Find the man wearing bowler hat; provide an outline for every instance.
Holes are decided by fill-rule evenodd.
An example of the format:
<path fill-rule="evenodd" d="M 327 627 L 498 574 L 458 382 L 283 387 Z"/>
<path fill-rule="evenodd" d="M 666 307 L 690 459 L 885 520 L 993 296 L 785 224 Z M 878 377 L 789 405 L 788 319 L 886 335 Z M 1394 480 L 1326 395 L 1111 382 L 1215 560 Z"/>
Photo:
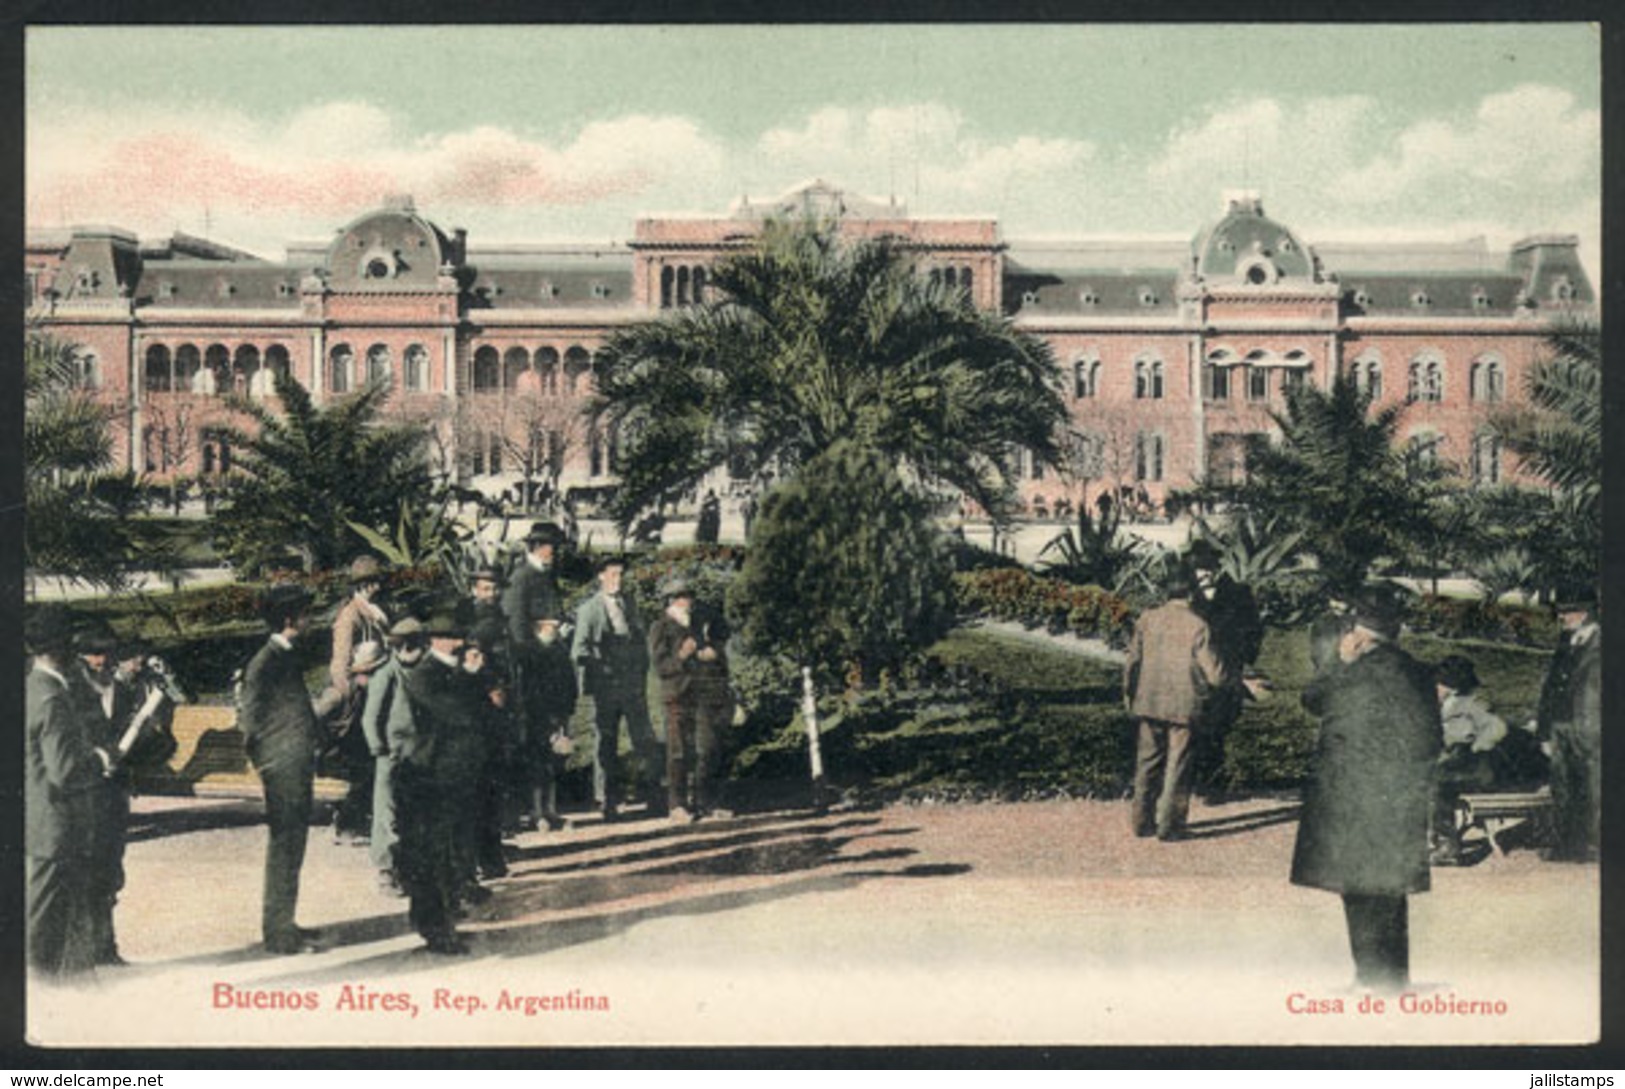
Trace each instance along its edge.
<path fill-rule="evenodd" d="M 582 602 L 577 611 L 572 657 L 582 674 L 582 690 L 593 698 L 596 739 L 594 746 L 594 794 L 606 822 L 618 819 L 622 788 L 618 750 L 620 722 L 624 719 L 640 775 L 640 785 L 652 815 L 666 815 L 668 802 L 659 791 L 661 747 L 654 734 L 647 705 L 648 652 L 646 627 L 632 599 L 621 590 L 627 562 L 615 555 L 600 562 L 597 592 Z"/>
<path fill-rule="evenodd" d="M 507 640 L 510 648 L 526 647 L 533 639 L 532 624 L 543 615 L 562 615 L 562 600 L 557 583 L 555 570 L 556 552 L 565 539 L 562 531 L 552 521 L 535 522 L 526 538 L 526 553 L 512 573 L 509 584 L 501 598 L 501 610 L 507 625 Z"/>
<path fill-rule="evenodd" d="M 1551 861 L 1585 862 L 1597 858 L 1600 835 L 1601 752 L 1601 629 L 1596 610 L 1596 587 L 1579 582 L 1560 589 L 1555 609 L 1563 630 L 1543 684 L 1537 715 L 1537 736 L 1550 747 L 1551 785 L 1558 826 L 1558 843 L 1544 855 Z"/>
<path fill-rule="evenodd" d="M 687 582 L 681 578 L 669 580 L 662 590 L 667 606 L 649 629 L 650 654 L 660 681 L 667 747 L 668 806 L 674 823 L 718 814 L 714 796 L 721 741 L 733 714 L 726 655 L 727 628 L 723 619 L 709 610 L 696 608 L 695 594 Z"/>
<path fill-rule="evenodd" d="M 1339 639 L 1336 658 L 1317 674 L 1302 695 L 1303 706 L 1321 720 L 1315 767 L 1305 790 L 1291 873 L 1292 883 L 1341 894 L 1358 985 L 1386 991 L 1401 991 L 1409 982 L 1408 894 L 1429 889 L 1429 834 L 1434 766 L 1441 742 L 1440 710 L 1431 673 L 1397 646 L 1403 609 L 1396 587 L 1380 583 L 1356 594 L 1349 626 Z"/>
<path fill-rule="evenodd" d="M 90 927 L 90 876 L 95 795 L 102 787 L 112 759 L 92 743 L 92 706 L 75 697 L 67 679 L 73 631 L 70 614 L 62 605 L 50 604 L 35 609 L 25 622 L 24 639 L 34 658 L 26 682 L 24 777 L 25 820 L 24 845 L 27 858 L 27 956 L 30 967 L 51 977 L 90 969 L 92 956 L 86 941 Z"/>
<path fill-rule="evenodd" d="M 246 751 L 261 780 L 264 792 L 268 829 L 262 914 L 262 935 L 267 952 L 278 956 L 314 951 L 318 932 L 295 925 L 295 913 L 313 803 L 313 780 L 320 737 L 318 723 L 304 679 L 296 644 L 309 626 L 310 594 L 296 585 L 271 586 L 261 603 L 261 617 L 270 629 L 270 637 L 245 668 L 239 699 L 238 725 L 244 737 Z"/>

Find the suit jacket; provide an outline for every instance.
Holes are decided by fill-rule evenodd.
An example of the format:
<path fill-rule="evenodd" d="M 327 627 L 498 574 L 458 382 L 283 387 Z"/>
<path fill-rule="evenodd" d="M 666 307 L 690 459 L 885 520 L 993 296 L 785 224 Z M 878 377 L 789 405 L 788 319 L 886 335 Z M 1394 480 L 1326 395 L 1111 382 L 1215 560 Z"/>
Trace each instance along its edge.
<path fill-rule="evenodd" d="M 625 637 L 615 636 L 603 593 L 599 592 L 583 601 L 577 611 L 572 656 L 582 671 L 583 691 L 592 696 L 614 692 L 635 697 L 643 693 L 649 666 L 647 636 L 642 619 L 629 595 L 622 593 L 619 597 L 629 632 Z"/>
<path fill-rule="evenodd" d="M 76 697 L 67 684 L 37 667 L 29 672 L 26 683 L 25 815 L 25 852 L 30 857 L 48 859 L 85 856 L 91 852 L 94 796 L 103 787 L 103 765 L 91 741 L 91 713 L 102 713 Z"/>
<path fill-rule="evenodd" d="M 537 618 L 550 613 L 563 619 L 562 602 L 552 568 L 540 571 L 525 557 L 515 569 L 512 578 L 501 599 L 501 608 L 506 620 L 508 638 L 511 648 L 525 647 L 534 642 L 533 624 Z"/>
<path fill-rule="evenodd" d="M 355 646 L 365 641 L 383 642 L 387 634 L 387 615 L 373 603 L 363 603 L 352 594 L 335 615 L 329 671 L 331 685 L 340 693 L 348 691 L 352 681 L 350 670 Z"/>
<path fill-rule="evenodd" d="M 1134 631 L 1125 665 L 1124 685 L 1133 716 L 1182 725 L 1197 725 L 1207 692 L 1225 682 L 1226 669 L 1212 647 L 1209 625 L 1194 612 L 1188 601 L 1174 599 L 1142 615 Z"/>
<path fill-rule="evenodd" d="M 728 635 L 725 621 L 708 610 L 695 609 L 689 626 L 680 625 L 669 613 L 663 612 L 650 627 L 648 639 L 650 655 L 661 684 L 662 698 L 667 699 L 682 698 L 692 694 L 712 694 L 727 690 L 727 666 L 725 646 Z M 696 652 L 685 659 L 678 654 L 683 641 L 689 638 L 696 640 Z M 718 653 L 717 659 L 709 662 L 697 658 L 698 650 L 712 648 Z"/>
<path fill-rule="evenodd" d="M 1600 742 L 1601 726 L 1601 626 L 1589 622 L 1574 633 L 1565 633 L 1551 660 L 1543 685 L 1537 712 L 1537 732 L 1542 739 L 1563 735 L 1585 742 L 1589 748 L 1595 749 Z"/>
<path fill-rule="evenodd" d="M 248 756 L 262 775 L 273 774 L 312 776 L 320 738 L 318 723 L 296 654 L 269 639 L 246 666 L 241 691 L 237 725 L 243 733 Z"/>
<path fill-rule="evenodd" d="M 1322 719 L 1314 771 L 1306 787 L 1290 877 L 1293 883 L 1344 893 L 1397 895 L 1429 888 L 1428 841 L 1434 767 L 1441 742 L 1440 712 L 1429 672 L 1393 643 L 1381 643 L 1350 664 L 1337 660 L 1315 677 L 1302 695 L 1304 707 Z"/>
<path fill-rule="evenodd" d="M 370 753 L 375 757 L 387 757 L 391 751 L 390 738 L 397 736 L 410 736 L 413 730 L 409 700 L 403 692 L 403 679 L 414 667 L 405 666 L 398 657 L 392 657 L 373 676 L 366 688 L 366 694 L 361 717 L 362 730 Z"/>

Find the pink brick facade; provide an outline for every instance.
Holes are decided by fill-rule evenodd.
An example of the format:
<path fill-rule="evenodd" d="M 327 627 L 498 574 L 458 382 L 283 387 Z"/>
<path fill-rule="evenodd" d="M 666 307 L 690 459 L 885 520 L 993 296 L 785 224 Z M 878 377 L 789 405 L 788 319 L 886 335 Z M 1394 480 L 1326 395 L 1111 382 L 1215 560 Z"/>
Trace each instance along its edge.
<path fill-rule="evenodd" d="M 768 215 L 809 211 L 834 217 L 850 237 L 894 236 L 916 255 L 920 272 L 967 290 L 977 306 L 1003 313 L 1051 346 L 1086 457 L 1069 477 L 1025 463 L 1021 488 L 1030 510 L 1045 513 L 1127 487 L 1155 503 L 1204 474 L 1244 473 L 1244 437 L 1269 432 L 1289 382 L 1325 383 L 1344 370 L 1380 385 L 1379 404 L 1405 404 L 1400 437 L 1425 443 L 1476 480 L 1510 479 L 1517 468 L 1479 440 L 1486 415 L 1502 400 L 1516 400 L 1553 317 L 1597 305 L 1570 237 L 1540 236 L 1498 254 L 1472 243 L 1431 252 L 1375 246 L 1312 247 L 1266 216 L 1254 197 L 1235 200 L 1187 246 L 1088 241 L 1028 244 L 1003 238 L 996 219 L 917 219 L 893 202 L 865 200 L 816 182 L 769 203 L 740 202 L 725 216 L 638 219 L 630 243 L 597 247 L 547 244 L 471 246 L 461 231 L 447 234 L 399 198 L 356 219 L 326 246 L 290 246 L 285 262 L 272 262 L 185 235 L 152 245 L 109 227 L 32 234 L 27 251 L 31 325 L 70 345 L 104 398 L 120 408 L 119 458 L 156 476 L 223 473 L 231 453 L 204 447 L 201 429 L 225 417 L 224 391 L 265 395 L 269 369 L 286 367 L 321 400 L 343 395 L 380 370 L 395 379 L 390 411 L 423 424 L 462 481 L 490 490 L 510 486 L 544 451 L 563 456 L 562 485 L 609 485 L 614 436 L 593 433 L 579 414 L 591 391 L 594 355 L 618 327 L 711 298 L 710 269 L 752 241 Z"/>

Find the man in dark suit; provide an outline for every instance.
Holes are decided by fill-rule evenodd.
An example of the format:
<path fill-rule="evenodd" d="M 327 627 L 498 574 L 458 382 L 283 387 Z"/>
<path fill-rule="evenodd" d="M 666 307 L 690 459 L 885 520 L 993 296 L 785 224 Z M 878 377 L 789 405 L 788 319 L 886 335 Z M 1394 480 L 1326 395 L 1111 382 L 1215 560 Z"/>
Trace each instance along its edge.
<path fill-rule="evenodd" d="M 118 895 L 124 884 L 123 858 L 125 850 L 130 809 L 128 781 L 124 772 L 115 769 L 92 794 L 92 846 L 88 875 L 89 917 L 89 952 L 97 966 L 125 964 L 118 952 L 113 917 Z M 82 628 L 73 639 L 77 658 L 66 676 L 77 700 L 87 708 L 87 723 L 93 745 L 113 757 L 117 754 L 119 741 L 138 708 L 139 700 L 135 687 L 116 681 L 113 658 L 118 649 L 118 639 L 106 621 L 93 621 Z"/>
<path fill-rule="evenodd" d="M 507 641 L 510 648 L 526 647 L 533 639 L 532 625 L 536 618 L 545 615 L 562 616 L 562 602 L 554 569 L 556 550 L 564 542 L 563 532 L 553 522 L 539 522 L 534 524 L 526 538 L 526 554 L 513 571 L 509 583 L 501 598 L 501 613 L 507 625 Z"/>
<path fill-rule="evenodd" d="M 651 657 L 660 680 L 667 746 L 668 805 L 673 823 L 727 814 L 715 807 L 715 789 L 722 740 L 733 715 L 726 654 L 727 626 L 721 616 L 696 604 L 693 591 L 683 579 L 673 579 L 663 588 L 668 607 L 650 626 L 648 639 Z"/>
<path fill-rule="evenodd" d="M 398 866 L 401 883 L 410 898 L 409 919 L 433 954 L 462 955 L 468 949 L 453 927 L 457 894 L 464 875 L 460 873 L 456 847 L 460 821 L 465 818 L 465 782 L 478 779 L 478 750 L 469 740 L 478 738 L 487 697 L 475 676 L 464 669 L 459 655 L 464 643 L 462 630 L 451 607 L 436 608 L 422 626 L 429 650 L 418 665 L 403 674 L 401 684 L 410 713 L 390 718 L 387 730 L 399 835 Z"/>
<path fill-rule="evenodd" d="M 1558 843 L 1544 854 L 1548 860 L 1582 862 L 1597 859 L 1600 838 L 1601 784 L 1601 633 L 1594 586 L 1583 585 L 1563 587 L 1556 608 L 1563 630 L 1543 684 L 1537 715 L 1537 736 L 1550 746 L 1552 795 L 1557 811 Z"/>
<path fill-rule="evenodd" d="M 593 776 L 595 798 L 606 821 L 618 820 L 621 793 L 618 727 L 623 718 L 640 773 L 639 778 L 651 815 L 664 816 L 668 810 L 667 799 L 659 788 L 663 753 L 652 727 L 647 702 L 649 661 L 646 627 L 632 599 L 621 590 L 626 560 L 612 556 L 599 563 L 598 592 L 582 602 L 577 611 L 571 656 L 582 673 L 582 690 L 593 698 L 595 734 Z"/>
<path fill-rule="evenodd" d="M 248 755 L 262 781 L 269 830 L 264 882 L 262 934 L 267 952 L 278 956 L 315 951 L 318 932 L 295 925 L 295 912 L 313 802 L 313 780 L 319 738 L 317 721 L 295 644 L 309 625 L 310 595 L 298 586 L 273 586 L 261 603 L 261 615 L 272 635 L 246 667 L 239 699 L 238 720 Z"/>
<path fill-rule="evenodd" d="M 1397 992 L 1409 983 L 1408 894 L 1429 889 L 1428 845 L 1434 767 L 1442 736 L 1438 703 L 1431 673 L 1397 646 L 1403 612 L 1394 589 L 1376 585 L 1357 594 L 1351 624 L 1338 640 L 1337 655 L 1320 670 L 1301 696 L 1305 708 L 1322 719 L 1314 771 L 1306 787 L 1291 871 L 1291 882 L 1341 894 L 1358 985 Z"/>

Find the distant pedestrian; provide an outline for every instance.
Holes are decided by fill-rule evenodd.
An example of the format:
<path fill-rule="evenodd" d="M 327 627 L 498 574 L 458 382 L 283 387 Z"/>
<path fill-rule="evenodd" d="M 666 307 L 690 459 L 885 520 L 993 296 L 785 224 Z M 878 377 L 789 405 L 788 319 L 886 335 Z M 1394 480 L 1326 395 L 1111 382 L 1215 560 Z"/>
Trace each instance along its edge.
<path fill-rule="evenodd" d="M 1543 684 L 1537 716 L 1537 735 L 1550 749 L 1552 796 L 1557 809 L 1558 843 L 1545 856 L 1554 861 L 1589 861 L 1597 858 L 1600 835 L 1601 785 L 1601 713 L 1602 632 L 1595 608 L 1595 588 L 1585 585 L 1564 589 L 1556 607 L 1563 631 Z"/>
<path fill-rule="evenodd" d="M 619 752 L 620 723 L 624 720 L 636 764 L 639 789 L 654 815 L 665 815 L 667 804 L 659 789 L 662 752 L 650 719 L 647 698 L 649 663 L 646 628 L 634 602 L 622 589 L 626 561 L 612 556 L 600 563 L 597 591 L 578 607 L 571 655 L 582 674 L 582 690 L 593 699 L 595 736 L 593 774 L 595 799 L 606 822 L 617 819 L 623 793 Z"/>
<path fill-rule="evenodd" d="M 695 540 L 697 544 L 717 544 L 720 533 L 721 511 L 720 501 L 714 490 L 708 489 L 701 504 L 696 525 Z"/>
<path fill-rule="evenodd" d="M 1132 805 L 1132 825 L 1135 836 L 1172 840 L 1183 837 L 1191 786 L 1193 732 L 1201 728 L 1201 709 L 1210 691 L 1226 681 L 1224 666 L 1213 647 L 1209 625 L 1193 609 L 1190 602 L 1193 586 L 1188 572 L 1177 570 L 1167 583 L 1168 602 L 1143 614 L 1134 630 L 1125 665 L 1124 688 L 1131 712 L 1139 721 Z"/>
<path fill-rule="evenodd" d="M 262 782 L 268 829 L 262 913 L 262 934 L 267 952 L 277 955 L 314 951 L 319 932 L 295 925 L 295 914 L 313 804 L 313 783 L 319 738 L 318 722 L 304 678 L 296 643 L 309 627 L 310 596 L 301 587 L 272 586 L 261 603 L 261 615 L 272 635 L 244 670 L 239 699 L 238 722 L 249 758 Z"/>
<path fill-rule="evenodd" d="M 1428 847 L 1434 765 L 1442 731 L 1431 673 L 1398 647 L 1402 610 L 1394 588 L 1375 585 L 1358 594 L 1349 626 L 1339 640 L 1337 659 L 1316 675 L 1302 695 L 1304 707 L 1320 718 L 1319 742 L 1312 775 L 1306 786 L 1291 870 L 1291 882 L 1341 894 L 1358 986 L 1397 991 L 1409 983 L 1408 894 L 1429 889 Z"/>

